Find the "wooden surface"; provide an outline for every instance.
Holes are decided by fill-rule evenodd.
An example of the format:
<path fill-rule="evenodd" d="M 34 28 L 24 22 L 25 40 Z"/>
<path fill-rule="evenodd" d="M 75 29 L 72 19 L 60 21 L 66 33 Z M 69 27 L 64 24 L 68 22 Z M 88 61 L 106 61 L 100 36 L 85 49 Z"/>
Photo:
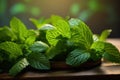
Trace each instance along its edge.
<path fill-rule="evenodd" d="M 120 64 L 111 63 L 107 62 L 103 62 L 101 65 L 92 69 L 82 71 L 76 70 L 78 71 L 72 70 L 62 70 L 46 71 L 47 72 L 41 71 L 43 72 L 39 71 L 33 71 L 25 72 L 25 73 L 14 78 L 15 79 L 33 80 L 31 79 L 39 80 L 43 79 L 46 80 L 61 80 L 59 79 L 64 80 L 62 79 L 67 80 L 77 80 L 79 79 L 86 80 L 90 79 L 88 80 L 98 80 L 96 79 L 101 80 L 120 80 Z M 109 39 L 106 41 L 110 42 L 116 46 L 120 51 L 120 39 Z M 12 80 L 13 78 L 9 76 L 5 73 L 4 74 L 0 74 L 0 80 L 4 79 L 5 80 L 10 79 Z"/>

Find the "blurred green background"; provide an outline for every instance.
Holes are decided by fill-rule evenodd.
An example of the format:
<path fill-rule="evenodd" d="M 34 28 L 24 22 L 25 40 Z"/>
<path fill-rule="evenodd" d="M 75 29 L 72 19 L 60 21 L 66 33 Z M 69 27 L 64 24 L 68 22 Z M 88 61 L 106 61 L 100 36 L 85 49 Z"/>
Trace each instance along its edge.
<path fill-rule="evenodd" d="M 89 25 L 90 27 L 94 33 L 98 33 L 99 34 L 102 30 L 107 29 L 111 29 L 113 30 L 110 36 L 111 37 L 119 38 L 120 36 L 120 31 L 119 27 L 120 21 L 120 14 L 119 1 L 117 0 L 0 0 L 0 27 L 1 27 L 5 25 L 9 25 L 9 20 L 14 16 L 16 16 L 22 20 L 28 28 L 34 28 L 34 27 L 29 20 L 30 17 L 38 19 L 42 17 L 47 18 L 51 16 L 52 14 L 59 15 L 63 17 L 65 17 L 67 16 L 80 18 L 82 20 L 87 23 L 88 27 Z"/>

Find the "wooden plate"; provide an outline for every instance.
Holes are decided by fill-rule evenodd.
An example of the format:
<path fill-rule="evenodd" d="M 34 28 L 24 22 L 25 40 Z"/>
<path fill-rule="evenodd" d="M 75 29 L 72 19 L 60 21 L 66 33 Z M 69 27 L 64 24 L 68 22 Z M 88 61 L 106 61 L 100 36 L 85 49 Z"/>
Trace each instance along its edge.
<path fill-rule="evenodd" d="M 51 69 L 55 70 L 53 69 L 57 70 L 55 69 L 59 70 L 63 70 L 66 69 L 64 70 L 69 69 L 80 69 L 80 70 L 93 68 L 97 66 L 100 66 L 101 62 L 101 60 L 97 60 L 99 61 L 88 61 L 84 63 L 83 63 L 80 65 L 76 67 L 75 67 L 68 65 L 63 61 L 51 61 Z"/>

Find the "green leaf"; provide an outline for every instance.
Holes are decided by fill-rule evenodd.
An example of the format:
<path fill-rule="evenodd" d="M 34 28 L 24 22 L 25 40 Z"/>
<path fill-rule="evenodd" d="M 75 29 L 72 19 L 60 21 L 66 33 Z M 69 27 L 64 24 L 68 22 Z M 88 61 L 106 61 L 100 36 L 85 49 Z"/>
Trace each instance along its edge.
<path fill-rule="evenodd" d="M 56 31 L 58 30 L 50 30 L 46 32 L 46 38 L 48 41 L 50 45 L 55 46 L 57 44 L 58 40 L 55 38 L 58 37 L 60 34 Z"/>
<path fill-rule="evenodd" d="M 0 42 L 3 41 L 10 41 L 15 39 L 16 37 L 9 27 L 5 26 L 1 28 L 0 29 Z M 4 34 L 4 35 L 3 36 L 3 34 Z"/>
<path fill-rule="evenodd" d="M 65 20 L 60 19 L 52 23 L 54 27 L 55 25 L 56 29 L 55 30 L 51 30 L 47 31 L 46 36 L 46 37 L 48 41 L 51 45 L 55 46 L 58 41 L 56 38 L 61 35 L 64 37 L 69 38 L 71 37 L 70 32 L 70 28 L 68 24 Z"/>
<path fill-rule="evenodd" d="M 94 42 L 91 47 L 92 50 L 93 48 L 96 52 L 97 53 L 93 56 L 97 55 L 101 56 L 102 55 L 105 59 L 110 61 L 113 62 L 119 63 L 120 61 L 120 55 L 119 51 L 115 46 L 110 43 L 99 41 L 95 42 Z M 92 54 L 92 53 L 91 52 L 91 54 Z"/>
<path fill-rule="evenodd" d="M 101 59 L 104 53 L 105 43 L 101 41 L 97 41 L 93 43 L 91 47 L 91 59 L 95 61 Z"/>
<path fill-rule="evenodd" d="M 120 53 L 118 49 L 113 45 L 110 43 L 105 43 L 105 49 L 104 47 L 105 52 L 103 56 L 104 58 L 105 59 L 112 62 L 120 63 Z"/>
<path fill-rule="evenodd" d="M 25 41 L 26 44 L 30 45 L 34 43 L 38 34 L 35 30 L 28 30 L 27 37 Z"/>
<path fill-rule="evenodd" d="M 110 29 L 106 30 L 102 31 L 102 32 L 99 38 L 100 41 L 105 41 L 110 34 L 112 30 Z"/>
<path fill-rule="evenodd" d="M 10 22 L 10 26 L 12 30 L 16 35 L 18 39 L 18 40 L 23 41 L 25 40 L 25 37 L 27 37 L 27 30 L 26 26 L 17 18 L 15 17 L 14 16 Z"/>
<path fill-rule="evenodd" d="M 36 41 L 31 47 L 30 45 L 30 50 L 34 52 L 35 53 L 39 53 L 44 52 L 50 47 L 45 43 L 40 41 Z"/>
<path fill-rule="evenodd" d="M 103 51 L 105 47 L 105 43 L 101 41 L 97 41 L 93 43 L 91 47 L 91 49 L 93 49 L 97 51 Z"/>
<path fill-rule="evenodd" d="M 99 51 L 97 51 L 93 49 L 91 49 L 90 53 L 90 57 L 93 61 L 97 61 L 101 59 L 104 53 L 105 52 Z"/>
<path fill-rule="evenodd" d="M 56 45 L 57 46 L 52 46 L 47 50 L 46 55 L 49 59 L 51 59 L 55 57 L 56 57 L 56 55 L 64 53 L 63 54 L 67 51 L 66 39 L 65 41 L 62 37 L 62 40 L 59 40 Z"/>
<path fill-rule="evenodd" d="M 48 24 L 49 20 L 45 19 L 43 17 L 39 19 L 38 20 L 33 18 L 30 18 L 30 21 L 34 24 L 37 29 L 40 29 L 43 25 Z"/>
<path fill-rule="evenodd" d="M 66 59 L 66 63 L 73 66 L 78 66 L 83 63 L 87 61 L 90 57 L 90 53 L 84 50 L 74 49 L 76 50 L 74 50 L 69 54 L 68 55 Z"/>
<path fill-rule="evenodd" d="M 4 42 L 0 44 L 0 49 L 3 50 L 7 52 L 6 54 L 8 54 L 10 59 L 16 59 L 21 55 L 23 54 L 21 49 L 18 44 L 17 44 L 13 42 Z"/>
<path fill-rule="evenodd" d="M 44 54 L 36 53 L 31 53 L 28 57 L 27 59 L 30 64 L 30 66 L 32 66 L 34 68 L 43 70 L 46 69 L 50 69 L 50 65 L 49 61 Z"/>
<path fill-rule="evenodd" d="M 30 64 L 28 62 L 25 57 L 24 59 L 23 57 L 23 59 L 19 61 L 14 65 L 13 66 L 9 71 L 9 74 L 13 76 L 15 76 L 19 73 Z"/>
<path fill-rule="evenodd" d="M 33 18 L 28 19 L 37 27 L 35 28 L 40 28 L 38 27 L 39 25 L 39 24 L 38 20 L 37 20 Z"/>
<path fill-rule="evenodd" d="M 93 38 L 94 42 L 99 41 L 99 35 L 95 34 L 93 34 Z"/>
<path fill-rule="evenodd" d="M 48 59 L 51 59 L 61 52 L 60 50 L 57 50 L 57 48 L 52 46 L 52 47 L 49 48 L 46 53 L 45 53 Z"/>
<path fill-rule="evenodd" d="M 71 27 L 71 37 L 70 41 L 74 42 L 75 44 L 82 45 L 83 47 L 83 45 L 88 49 L 89 49 L 93 42 L 93 35 L 90 29 L 89 28 L 85 23 L 78 19 L 74 19 L 72 18 L 69 22 L 69 23 Z"/>
<path fill-rule="evenodd" d="M 53 23 L 54 23 L 59 20 L 63 20 L 63 18 L 59 16 L 55 15 L 52 15 L 50 18 L 50 22 Z"/>

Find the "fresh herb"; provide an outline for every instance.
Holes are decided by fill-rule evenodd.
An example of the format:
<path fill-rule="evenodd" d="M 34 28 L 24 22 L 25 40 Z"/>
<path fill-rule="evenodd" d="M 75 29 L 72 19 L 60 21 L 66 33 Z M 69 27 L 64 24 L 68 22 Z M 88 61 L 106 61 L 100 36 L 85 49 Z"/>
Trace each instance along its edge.
<path fill-rule="evenodd" d="M 0 63 L 1 67 L 0 65 L 0 70 L 4 72 L 4 71 L 9 72 L 10 75 L 15 76 L 19 73 L 25 68 L 28 66 L 28 65 L 34 67 L 32 68 L 41 69 L 48 69 L 50 68 L 50 64 L 48 59 L 47 58 L 43 53 L 47 52 L 45 51 L 50 47 L 47 44 L 41 41 L 36 41 L 39 32 L 36 30 L 31 29 L 27 29 L 26 26 L 17 18 L 15 17 L 14 16 L 10 22 L 10 27 L 5 26 L 5 27 L 0 28 Z"/>
<path fill-rule="evenodd" d="M 112 62 L 120 63 L 120 53 L 118 49 L 112 44 L 105 41 L 109 35 L 111 31 L 110 29 L 106 30 L 103 31 L 100 35 L 96 34 L 93 34 L 89 27 L 82 21 L 78 19 L 74 18 L 63 18 L 59 16 L 54 15 L 47 19 L 42 19 L 39 21 L 35 19 L 31 18 L 31 22 L 35 25 L 37 29 L 33 30 L 34 29 L 27 29 L 26 27 L 18 18 L 14 17 L 12 19 L 10 22 L 10 27 L 6 26 L 0 28 L 0 72 L 9 72 L 10 75 L 15 76 L 30 65 L 33 68 L 42 70 L 46 70 L 50 69 L 50 62 L 53 61 L 63 61 L 67 62 L 65 63 L 74 67 L 78 66 L 90 60 L 92 61 L 96 61 L 101 59 L 102 58 Z"/>

